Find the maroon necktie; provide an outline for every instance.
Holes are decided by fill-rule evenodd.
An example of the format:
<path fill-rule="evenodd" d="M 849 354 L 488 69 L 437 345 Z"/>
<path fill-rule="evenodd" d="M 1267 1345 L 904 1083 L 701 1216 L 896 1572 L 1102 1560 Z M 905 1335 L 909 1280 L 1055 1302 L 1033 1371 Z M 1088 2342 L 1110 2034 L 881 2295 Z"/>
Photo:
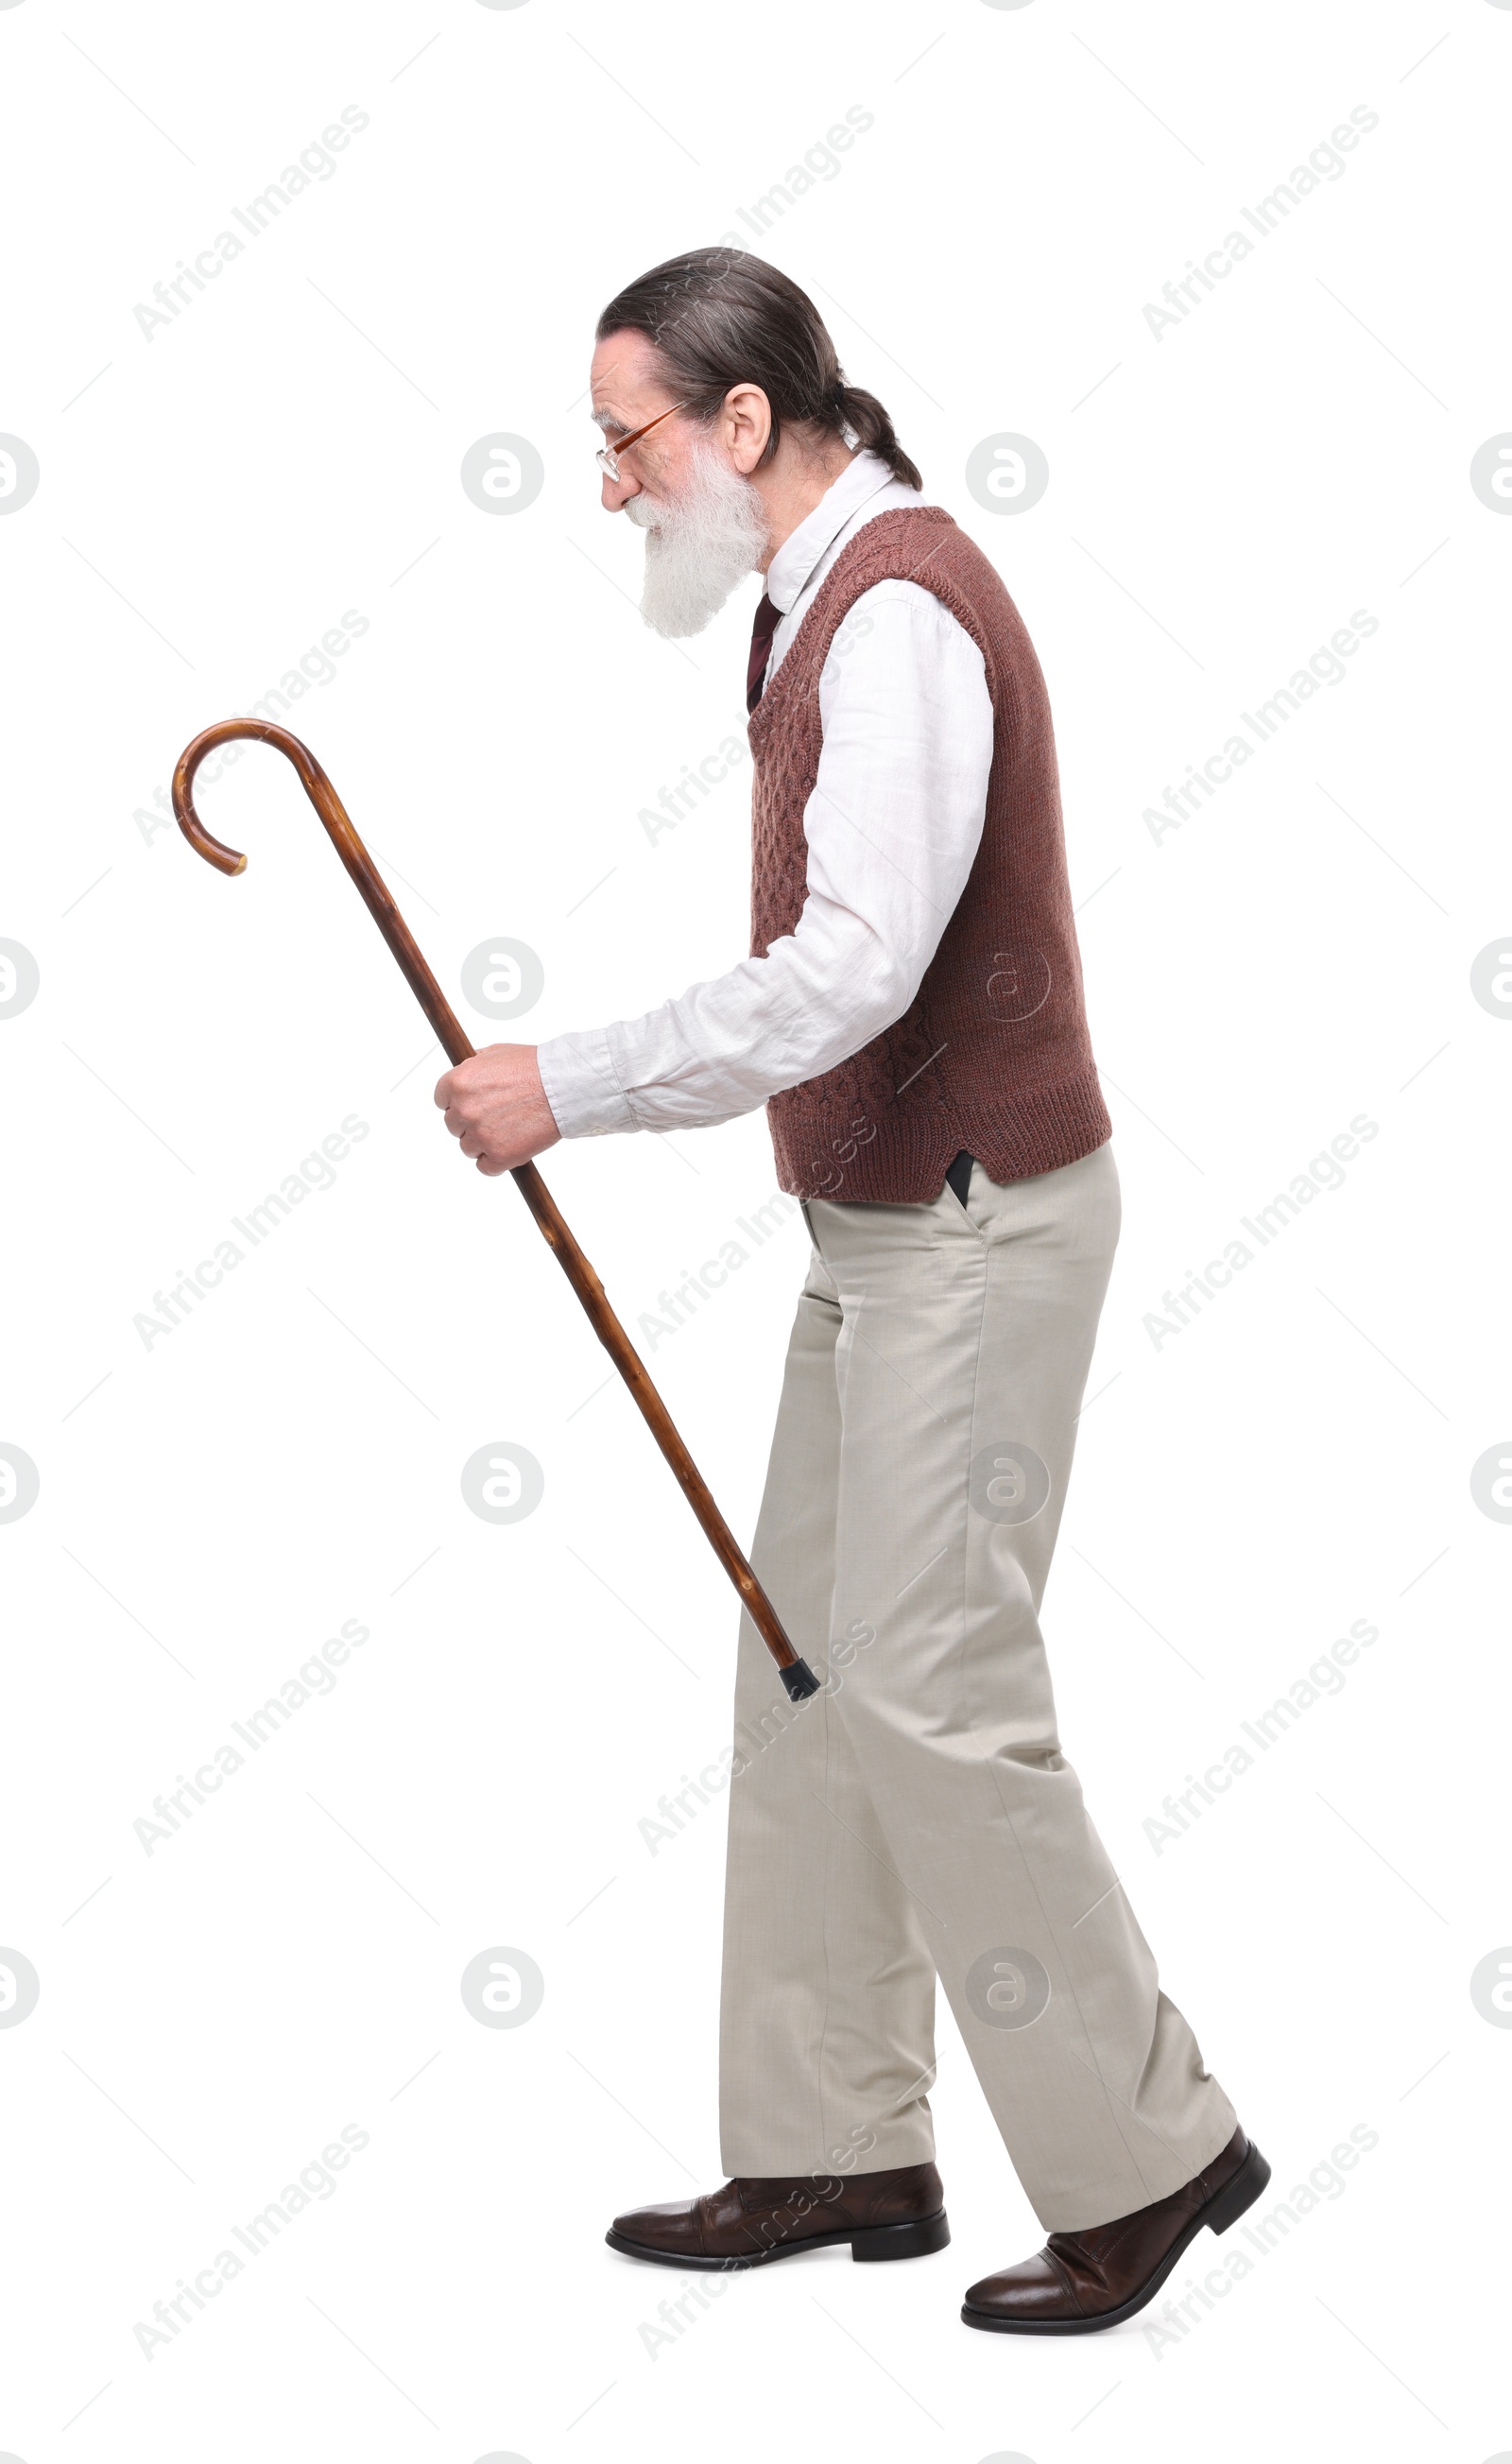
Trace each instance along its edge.
<path fill-rule="evenodd" d="M 781 620 L 782 612 L 764 592 L 755 614 L 747 680 L 747 713 L 755 711 L 761 696 L 764 674 L 775 632 Z"/>

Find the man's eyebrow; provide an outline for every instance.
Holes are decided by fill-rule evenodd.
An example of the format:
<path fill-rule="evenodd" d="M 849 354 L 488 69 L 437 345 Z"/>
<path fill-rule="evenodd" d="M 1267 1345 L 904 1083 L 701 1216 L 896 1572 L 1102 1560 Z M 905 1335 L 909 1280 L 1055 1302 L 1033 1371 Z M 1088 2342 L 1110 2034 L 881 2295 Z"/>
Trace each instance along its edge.
<path fill-rule="evenodd" d="M 628 432 L 628 423 L 617 415 L 605 406 L 601 406 L 590 414 L 593 422 L 603 429 L 617 429 Z"/>

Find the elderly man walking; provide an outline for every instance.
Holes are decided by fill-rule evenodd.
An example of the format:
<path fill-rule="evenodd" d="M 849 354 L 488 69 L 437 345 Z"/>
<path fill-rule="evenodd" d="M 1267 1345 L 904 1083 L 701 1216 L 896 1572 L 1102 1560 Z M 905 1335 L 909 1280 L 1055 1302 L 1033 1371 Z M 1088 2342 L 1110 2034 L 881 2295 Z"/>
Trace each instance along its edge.
<path fill-rule="evenodd" d="M 1039 1611 L 1067 1485 L 1081 1401 L 1119 1228 L 1119 1188 L 1085 1013 L 1047 693 L 1027 632 L 993 564 L 934 501 L 874 396 L 847 384 L 821 317 L 799 287 L 754 255 L 704 249 L 664 263 L 623 290 L 599 318 L 591 378 L 605 504 L 646 531 L 645 618 L 669 637 L 698 632 L 751 570 L 763 574 L 746 691 L 754 767 L 752 955 L 636 1020 L 480 1053 L 441 1079 L 436 1097 L 466 1155 L 497 1174 L 568 1137 L 709 1126 L 766 1104 L 781 1186 L 802 1201 L 814 1249 L 799 1304 L 752 1562 L 823 1690 L 795 1712 L 750 1622 L 741 1621 L 728 1858 L 721 2041 L 722 2189 L 619 2215 L 607 2238 L 625 2254 L 694 2270 L 756 2264 L 834 2241 L 862 2260 L 922 2255 L 949 2241 L 929 2102 L 938 1975 L 1022 2185 L 1049 2236 L 1043 2251 L 970 2287 L 963 2319 L 996 2332 L 1087 2333 L 1141 2309 L 1200 2229 L 1226 2230 L 1269 2178 L 1172 2001 L 1062 1752 Z"/>

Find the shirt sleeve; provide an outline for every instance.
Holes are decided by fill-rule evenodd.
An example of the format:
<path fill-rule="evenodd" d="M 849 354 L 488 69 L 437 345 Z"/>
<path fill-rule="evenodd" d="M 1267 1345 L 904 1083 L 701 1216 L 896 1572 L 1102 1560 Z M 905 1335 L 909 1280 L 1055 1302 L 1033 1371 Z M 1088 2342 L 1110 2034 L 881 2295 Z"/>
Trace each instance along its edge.
<path fill-rule="evenodd" d="M 947 608 L 917 583 L 889 579 L 860 596 L 834 644 L 820 681 L 822 749 L 815 785 L 804 810 L 807 896 L 795 931 L 716 979 L 694 986 L 642 1018 L 544 1042 L 537 1055 L 545 1095 L 564 1137 L 710 1126 L 736 1116 L 851 1057 L 908 1010 L 964 888 L 980 843 L 993 749 L 994 716 L 980 649 Z"/>

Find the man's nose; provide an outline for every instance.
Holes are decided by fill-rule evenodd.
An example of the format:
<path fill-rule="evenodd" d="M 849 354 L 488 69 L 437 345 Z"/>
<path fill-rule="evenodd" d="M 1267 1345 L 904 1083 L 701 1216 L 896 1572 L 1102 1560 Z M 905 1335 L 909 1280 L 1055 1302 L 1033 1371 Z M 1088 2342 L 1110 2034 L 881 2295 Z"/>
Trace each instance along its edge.
<path fill-rule="evenodd" d="M 640 483 L 631 477 L 625 476 L 615 482 L 605 473 L 603 479 L 601 503 L 604 511 L 619 512 L 642 492 Z"/>

